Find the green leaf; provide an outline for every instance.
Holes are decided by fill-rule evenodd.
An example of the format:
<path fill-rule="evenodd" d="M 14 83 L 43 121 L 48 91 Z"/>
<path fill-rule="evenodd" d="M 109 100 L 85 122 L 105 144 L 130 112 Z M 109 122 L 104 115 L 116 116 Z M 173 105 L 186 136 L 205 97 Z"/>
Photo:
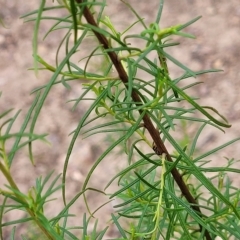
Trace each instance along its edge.
<path fill-rule="evenodd" d="M 218 125 L 223 127 L 227 127 L 227 128 L 231 127 L 231 125 L 221 122 L 216 119 L 205 110 L 193 100 L 184 92 L 179 88 L 171 81 L 168 81 L 168 83 L 171 87 L 172 88 L 187 101 L 198 110 L 207 117 L 208 117 L 208 119 L 212 121 Z"/>
<path fill-rule="evenodd" d="M 38 35 L 40 23 L 42 14 L 44 10 L 44 5 L 45 7 L 46 0 L 41 0 L 41 3 L 38 10 L 37 14 L 37 18 L 35 22 L 34 30 L 33 43 L 33 50 L 34 64 L 35 74 L 37 74 L 37 64 L 38 60 L 37 62 L 38 50 Z"/>
<path fill-rule="evenodd" d="M 74 43 L 76 44 L 78 36 L 77 33 L 78 29 L 77 16 L 77 9 L 75 3 L 77 2 L 74 0 L 70 0 L 71 15 L 73 20 L 74 37 Z"/>
<path fill-rule="evenodd" d="M 34 109 L 35 109 L 36 106 L 40 96 L 40 93 L 38 93 L 29 110 L 27 114 L 19 132 L 19 137 L 17 137 L 10 151 L 8 158 L 8 162 L 9 166 L 11 166 L 13 159 L 15 155 L 15 154 L 19 148 L 19 144 L 21 140 L 22 136 L 29 122 Z M 9 131 L 6 132 L 6 133 L 7 134 Z"/>
<path fill-rule="evenodd" d="M 120 224 L 114 214 L 111 214 L 112 218 L 113 221 L 119 232 L 123 238 L 127 240 L 128 239 L 126 235 L 124 230 L 122 228 Z"/>

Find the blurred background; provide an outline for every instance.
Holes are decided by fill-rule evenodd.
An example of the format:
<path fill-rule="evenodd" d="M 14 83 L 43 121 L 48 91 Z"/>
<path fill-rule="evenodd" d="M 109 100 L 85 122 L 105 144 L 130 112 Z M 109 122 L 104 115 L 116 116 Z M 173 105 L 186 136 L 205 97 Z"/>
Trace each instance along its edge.
<path fill-rule="evenodd" d="M 187 28 L 187 32 L 196 36 L 195 40 L 178 38 L 181 45 L 168 50 L 172 55 L 191 69 L 198 70 L 213 68 L 223 69 L 223 72 L 204 75 L 196 78 L 203 83 L 190 90 L 190 94 L 199 96 L 201 105 L 208 105 L 217 109 L 221 114 L 225 116 L 232 125 L 231 129 L 226 129 L 226 133 L 210 129 L 204 132 L 198 143 L 199 150 L 205 151 L 240 136 L 240 70 L 240 0 L 204 0 L 200 1 L 184 0 L 166 0 L 164 6 L 161 27 L 167 27 L 183 23 L 201 15 L 201 19 Z M 20 16 L 38 8 L 40 1 L 13 1 L 0 0 L 0 17 L 4 21 L 5 27 L 0 26 L 0 90 L 2 94 L 0 101 L 0 108 L 1 112 L 13 107 L 15 113 L 18 109 L 23 109 L 13 129 L 17 131 L 34 98 L 30 94 L 32 90 L 48 82 L 52 74 L 45 71 L 39 71 L 37 77 L 29 68 L 33 67 L 32 44 L 34 22 L 24 23 Z M 51 146 L 41 143 L 34 144 L 35 167 L 29 162 L 27 148 L 17 154 L 13 167 L 12 172 L 20 188 L 27 192 L 30 187 L 34 185 L 36 176 L 45 175 L 55 168 L 55 175 L 62 172 L 66 151 L 71 138 L 68 134 L 75 129 L 78 121 L 89 106 L 81 105 L 74 112 L 70 111 L 73 104 L 65 103 L 71 99 L 77 98 L 82 92 L 81 84 L 76 82 L 72 86 L 71 91 L 60 85 L 55 86 L 48 97 L 37 124 L 37 133 L 49 133 L 48 139 L 51 143 Z M 97 158 L 107 146 L 107 141 L 102 141 L 103 136 L 96 136 L 84 140 L 80 136 L 75 146 L 70 161 L 67 175 L 68 179 L 67 188 L 68 200 L 80 190 L 87 172 Z M 42 21 L 40 26 L 39 43 L 39 54 L 48 62 L 54 64 L 55 58 L 55 53 L 59 43 L 64 35 L 62 31 L 52 33 L 43 41 L 43 37 L 52 25 L 52 21 Z M 125 29 L 130 23 L 135 21 L 134 16 L 120 0 L 107 0 L 107 6 L 105 14 L 108 15 L 119 31 Z M 109 158 L 103 161 L 91 180 L 90 185 L 102 189 L 108 181 L 106 177 L 113 176 L 115 172 L 121 168 L 121 155 L 113 159 Z M 149 1 L 129 0 L 130 4 L 149 24 L 154 21 L 158 7 L 159 1 L 155 0 Z M 229 158 L 240 159 L 240 143 L 237 142 L 211 158 L 213 165 L 221 166 L 226 165 L 225 157 Z M 96 207 L 106 200 L 102 196 L 89 193 L 90 205 Z M 103 225 L 108 219 L 109 213 L 114 211 L 110 203 L 99 212 Z M 50 215 L 59 212 L 62 207 L 60 192 L 56 194 L 58 204 L 48 209 Z M 85 209 L 79 201 L 71 211 L 81 214 Z M 230 178 L 239 187 L 240 180 L 233 173 Z M 172 76 L 178 76 L 179 70 L 170 66 Z M 57 11 L 56 16 L 65 16 L 65 11 Z M 7 240 L 9 235 L 9 228 L 3 230 Z M 25 226 L 18 228 L 19 233 L 24 232 Z M 114 231 L 110 227 L 109 236 L 114 236 Z M 194 134 L 195 128 L 191 128 L 188 132 Z M 182 131 L 177 134 L 181 140 Z M 48 5 L 56 4 L 49 0 Z M 234 166 L 239 169 L 240 164 Z M 81 217 L 77 223 L 81 222 Z"/>

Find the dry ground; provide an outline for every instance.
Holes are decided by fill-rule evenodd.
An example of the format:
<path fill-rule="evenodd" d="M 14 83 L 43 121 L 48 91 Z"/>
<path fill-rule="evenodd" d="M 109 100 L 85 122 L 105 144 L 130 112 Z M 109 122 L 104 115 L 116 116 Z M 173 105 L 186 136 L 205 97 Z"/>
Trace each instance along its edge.
<path fill-rule="evenodd" d="M 219 1 L 209 0 L 196 1 L 186 0 L 166 0 L 165 2 L 162 26 L 170 26 L 185 22 L 201 14 L 203 18 L 187 30 L 197 36 L 197 40 L 181 40 L 181 47 L 172 48 L 171 52 L 176 58 L 183 62 L 189 67 L 195 70 L 210 68 L 216 68 L 225 69 L 222 73 L 206 75 L 197 79 L 205 83 L 195 88 L 191 93 L 200 96 L 202 105 L 211 105 L 220 111 L 232 123 L 232 128 L 227 130 L 226 134 L 209 130 L 205 132 L 199 143 L 199 149 L 210 149 L 214 146 L 240 136 L 240 97 L 239 93 L 240 87 L 239 81 L 240 77 L 239 65 L 240 59 L 240 0 Z M 0 27 L 0 89 L 2 93 L 0 101 L 0 112 L 13 107 L 17 110 L 22 108 L 22 112 L 16 124 L 20 124 L 33 99 L 30 93 L 34 88 L 47 82 L 51 76 L 51 73 L 40 72 L 37 79 L 33 71 L 26 70 L 33 66 L 32 47 L 33 23 L 27 23 L 23 24 L 23 20 L 18 18 L 23 14 L 38 7 L 40 1 L 30 1 L 26 4 L 24 0 L 14 1 L 0 0 L 0 16 L 5 22 L 7 29 Z M 78 120 L 87 108 L 87 106 L 81 106 L 75 112 L 71 112 L 71 105 L 65 102 L 70 99 L 76 98 L 82 90 L 80 84 L 75 84 L 70 91 L 61 86 L 55 87 L 48 98 L 37 125 L 38 133 L 49 133 L 49 140 L 53 146 L 49 147 L 43 144 L 38 144 L 34 147 L 36 166 L 32 167 L 28 160 L 26 150 L 17 155 L 12 172 L 19 186 L 23 191 L 27 191 L 34 183 L 35 176 L 45 176 L 51 169 L 55 169 L 55 173 L 61 173 L 66 152 L 70 139 L 68 135 L 76 126 Z M 68 171 L 68 179 L 67 192 L 71 197 L 80 190 L 85 176 L 89 168 L 103 150 L 107 143 L 101 143 L 99 137 L 86 140 L 79 139 L 73 152 Z M 117 0 L 108 1 L 107 13 L 119 29 L 123 29 L 133 20 L 133 16 L 121 2 Z M 136 10 L 149 24 L 153 21 L 159 0 L 146 1 L 129 0 Z M 54 33 L 44 42 L 40 40 L 39 47 L 40 55 L 45 57 L 50 62 L 54 62 L 56 47 L 61 38 L 62 34 Z M 113 175 L 119 167 L 116 161 L 111 160 L 111 164 L 105 160 L 96 174 L 99 178 L 93 179 L 91 185 L 102 188 L 107 181 L 106 176 Z M 224 165 L 224 157 L 240 159 L 240 145 L 237 143 L 223 150 L 212 159 L 214 165 Z M 112 212 L 112 208 L 110 204 L 100 213 L 103 224 L 106 219 L 106 213 Z M 90 205 L 97 206 L 102 199 L 97 195 L 90 196 Z M 59 192 L 59 203 L 49 209 L 49 214 L 58 212 L 61 208 L 61 200 Z M 46 21 L 41 23 L 41 37 L 45 34 L 51 23 Z M 78 202 L 73 211 L 82 212 L 84 207 Z M 239 179 L 232 175 L 232 179 L 239 186 Z M 9 230 L 5 229 L 4 234 L 6 240 L 9 236 Z M 172 75 L 179 73 L 174 69 Z M 109 233 L 114 237 L 114 231 Z M 19 128 L 15 125 L 15 130 Z M 24 226 L 19 232 L 24 230 Z"/>

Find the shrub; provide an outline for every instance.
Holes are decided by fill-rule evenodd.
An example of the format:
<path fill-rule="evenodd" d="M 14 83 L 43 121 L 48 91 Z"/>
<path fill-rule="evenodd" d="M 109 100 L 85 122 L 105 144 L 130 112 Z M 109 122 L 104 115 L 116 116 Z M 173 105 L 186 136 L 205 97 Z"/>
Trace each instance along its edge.
<path fill-rule="evenodd" d="M 10 110 L 1 113 L 1 153 L 0 169 L 9 184 L 0 190 L 3 197 L 0 214 L 2 240 L 4 227 L 32 221 L 36 225 L 35 236 L 29 234 L 21 239 L 36 239 L 36 232 L 40 232 L 48 239 L 103 239 L 109 226 L 102 229 L 97 228 L 98 221 L 94 217 L 96 212 L 109 201 L 93 211 L 88 204 L 87 193 L 91 191 L 107 195 L 109 200 L 118 199 L 114 207 L 115 211 L 111 216 L 111 224 L 115 225 L 118 235 L 117 239 L 214 239 L 218 236 L 224 239 L 240 239 L 239 224 L 239 190 L 230 183 L 227 173 L 240 171 L 231 167 L 235 160 L 229 160 L 224 167 L 213 167 L 207 160 L 208 156 L 239 140 L 238 138 L 205 152 L 198 151 L 197 147 L 198 139 L 205 127 L 209 126 L 221 130 L 231 127 L 226 119 L 212 107 L 200 105 L 198 98 L 188 95 L 188 90 L 198 85 L 195 79 L 199 75 L 220 71 L 215 69 L 193 71 L 169 54 L 165 48 L 178 47 L 178 43 L 170 38 L 176 35 L 185 38 L 195 38 L 190 34 L 185 32 L 185 28 L 197 21 L 199 16 L 185 23 L 165 28 L 159 27 L 164 2 L 159 0 L 159 7 L 155 22 L 147 26 L 143 19 L 128 2 L 122 1 L 135 16 L 135 22 L 130 22 L 123 32 L 119 32 L 109 17 L 103 15 L 107 1 L 62 0 L 55 6 L 47 6 L 46 1 L 42 0 L 38 9 L 23 16 L 26 21 L 35 21 L 33 45 L 34 69 L 36 73 L 43 69 L 52 72 L 52 76 L 47 84 L 34 90 L 35 98 L 18 133 L 11 133 L 11 129 L 18 115 L 8 118 Z M 53 171 L 44 178 L 40 177 L 36 180 L 36 185 L 26 193 L 20 190 L 10 171 L 13 161 L 17 160 L 16 153 L 24 147 L 28 146 L 30 162 L 33 161 L 34 152 L 32 146 L 35 140 L 46 141 L 46 134 L 35 134 L 35 125 L 46 99 L 55 84 L 61 84 L 69 90 L 73 81 L 81 83 L 83 90 L 77 99 L 72 100 L 74 110 L 87 101 L 91 105 L 79 120 L 75 130 L 71 134 L 71 141 L 68 148 L 62 174 L 62 185 L 56 185 L 61 176 L 52 177 Z M 80 191 L 70 201 L 66 201 L 66 176 L 69 160 L 77 138 L 81 135 L 89 137 L 100 133 L 107 134 L 108 146 L 93 164 Z M 50 38 L 51 33 L 60 29 L 66 32 L 56 51 L 56 65 L 52 65 L 38 55 L 38 35 L 40 22 L 47 19 L 56 21 L 45 35 Z M 94 172 L 108 155 L 114 157 L 116 147 L 121 150 L 121 161 L 126 161 L 127 165 L 116 174 L 103 189 L 91 188 L 88 183 Z M 51 198 L 52 194 L 61 189 L 64 205 L 60 213 L 50 219 L 44 212 L 45 205 Z M 81 226 L 73 227 L 68 225 L 68 219 L 73 216 L 70 209 L 80 198 L 86 205 L 88 213 L 84 214 Z M 187 127 L 194 123 L 198 128 L 194 136 L 188 136 L 186 141 L 177 140 L 176 133 L 181 122 Z M 25 211 L 26 217 L 17 220 L 4 222 L 4 213 L 17 210 Z M 173 78 L 167 63 L 171 62 L 182 70 L 182 75 Z M 87 48 L 79 61 L 74 60 L 86 42 L 91 42 L 91 48 Z M 106 190 L 114 181 L 118 181 L 119 188 L 113 193 L 107 194 Z M 64 10 L 65 15 L 61 17 L 54 17 L 56 12 Z M 7 141 L 14 140 L 10 150 L 6 148 Z M 58 52 L 65 47 L 65 55 L 62 59 Z M 15 227 L 12 228 L 11 239 L 15 238 Z M 213 177 L 207 177 L 209 172 L 213 173 Z M 108 178 L 108 169 L 103 174 Z M 93 220 L 94 227 L 89 226 Z"/>

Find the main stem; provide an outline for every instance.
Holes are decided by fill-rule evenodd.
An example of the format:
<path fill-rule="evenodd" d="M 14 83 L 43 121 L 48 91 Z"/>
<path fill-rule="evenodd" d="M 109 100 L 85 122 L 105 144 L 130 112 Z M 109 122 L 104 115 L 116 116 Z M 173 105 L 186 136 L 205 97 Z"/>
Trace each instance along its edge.
<path fill-rule="evenodd" d="M 166 154 L 166 159 L 171 162 L 173 161 L 164 144 L 160 136 L 158 130 L 154 126 L 151 120 L 146 113 L 143 118 L 144 126 L 148 131 L 152 138 L 158 150 L 158 152 Z M 176 168 L 173 168 L 171 173 L 175 181 L 179 187 L 181 191 L 183 196 L 186 198 L 193 210 L 197 212 L 200 217 L 202 217 L 202 214 L 197 202 L 190 192 L 188 188 L 183 180 L 181 175 Z M 128 82 L 128 76 L 121 63 L 116 53 L 108 50 L 108 54 L 118 73 L 119 77 L 127 88 Z M 84 6 L 83 14 L 89 24 L 93 26 L 98 27 L 96 22 L 88 7 Z M 98 40 L 106 50 L 109 49 L 108 41 L 105 36 L 95 31 L 93 31 Z M 140 98 L 136 91 L 133 88 L 132 93 L 132 98 L 137 105 L 141 105 L 142 103 Z M 207 230 L 205 230 L 205 236 L 207 240 L 212 240 L 211 236 Z M 84 0 L 76 0 L 77 3 L 82 3 Z M 200 225 L 200 231 L 202 231 L 202 226 Z M 139 109 L 140 114 L 143 112 Z"/>

